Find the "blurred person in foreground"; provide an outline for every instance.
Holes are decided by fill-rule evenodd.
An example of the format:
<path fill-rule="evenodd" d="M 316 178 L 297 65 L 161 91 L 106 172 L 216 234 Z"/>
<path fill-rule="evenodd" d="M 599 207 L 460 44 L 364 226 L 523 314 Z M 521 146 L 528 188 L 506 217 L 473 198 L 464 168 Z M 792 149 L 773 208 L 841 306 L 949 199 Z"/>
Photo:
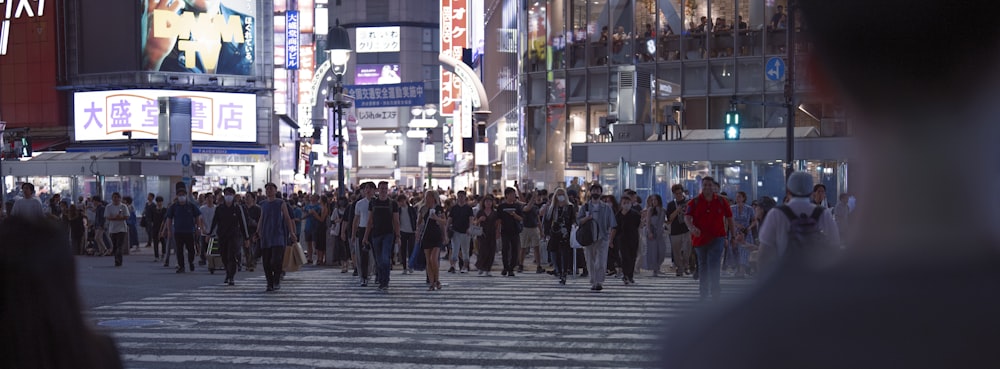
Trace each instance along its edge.
<path fill-rule="evenodd" d="M 676 321 L 662 349 L 661 366 L 667 368 L 934 368 L 987 367 L 995 360 L 995 346 L 1000 340 L 1000 255 L 998 251 L 1000 193 L 992 187 L 1000 175 L 999 137 L 1000 95 L 1000 30 L 990 22 L 1000 10 L 1000 2 L 980 1 L 921 2 L 840 0 L 801 0 L 804 33 L 811 37 L 813 57 L 802 59 L 819 91 L 842 101 L 855 114 L 858 146 L 854 157 L 872 161 L 857 161 L 858 194 L 871 204 L 858 211 L 854 242 L 833 265 L 784 263 L 748 295 L 730 303 L 702 309 L 704 315 Z M 926 203 L 912 199 L 941 190 L 937 182 L 927 180 L 926 168 L 945 168 L 971 177 L 958 183 L 974 195 L 935 203 L 935 216 L 927 215 Z M 930 58 L 925 43 L 942 35 L 939 30 L 948 30 L 946 43 L 937 43 Z"/>
<path fill-rule="evenodd" d="M 0 253 L 0 344 L 4 348 L 0 368 L 103 369 L 123 368 L 120 356 L 111 338 L 95 331 L 85 319 L 76 280 L 76 270 L 65 228 L 50 220 L 12 216 L 0 225 L 0 239 L 4 240 Z"/>

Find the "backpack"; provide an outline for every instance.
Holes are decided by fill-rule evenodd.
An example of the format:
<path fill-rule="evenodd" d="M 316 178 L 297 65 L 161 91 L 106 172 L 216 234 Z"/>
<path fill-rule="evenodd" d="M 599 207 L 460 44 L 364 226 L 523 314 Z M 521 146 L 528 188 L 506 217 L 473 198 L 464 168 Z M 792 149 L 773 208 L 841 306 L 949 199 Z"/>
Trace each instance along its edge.
<path fill-rule="evenodd" d="M 786 205 L 776 207 L 789 219 L 790 224 L 788 235 L 788 242 L 785 253 L 787 255 L 792 255 L 810 253 L 814 253 L 819 250 L 826 249 L 829 244 L 828 238 L 819 228 L 821 217 L 825 208 L 818 206 L 815 207 L 811 215 L 801 214 L 797 215 Z"/>
<path fill-rule="evenodd" d="M 591 219 L 584 222 L 580 223 L 578 229 L 576 233 L 576 241 L 582 246 L 590 246 L 594 244 L 596 240 L 594 221 L 595 220 Z M 589 207 L 589 204 L 586 204 L 583 211 L 588 211 Z"/>

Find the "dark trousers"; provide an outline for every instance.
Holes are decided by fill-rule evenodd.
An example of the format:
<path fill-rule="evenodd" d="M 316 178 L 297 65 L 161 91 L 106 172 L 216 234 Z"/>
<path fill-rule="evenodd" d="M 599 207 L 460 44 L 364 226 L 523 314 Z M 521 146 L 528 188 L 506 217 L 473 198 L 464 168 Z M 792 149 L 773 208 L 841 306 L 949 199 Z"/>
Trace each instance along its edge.
<path fill-rule="evenodd" d="M 268 285 L 280 284 L 280 279 L 283 268 L 284 247 L 262 247 L 260 251 L 264 270 Z"/>
<path fill-rule="evenodd" d="M 358 244 L 358 265 L 355 267 L 359 270 L 359 275 L 362 280 L 367 280 L 370 273 L 369 268 L 371 261 L 370 257 L 371 255 L 371 245 L 365 243 L 364 235 L 367 229 L 359 227 L 356 236 Z"/>
<path fill-rule="evenodd" d="M 219 252 L 225 267 L 226 274 L 226 278 L 230 279 L 234 278 L 239 262 L 239 251 L 242 245 L 242 239 L 235 237 L 221 236 L 218 237 L 219 247 Z"/>
<path fill-rule="evenodd" d="M 409 268 L 408 264 L 408 260 L 413 251 L 415 244 L 415 233 L 400 232 L 400 261 L 404 268 L 405 269 Z"/>
<path fill-rule="evenodd" d="M 575 249 L 560 247 L 554 251 L 554 258 L 558 276 L 563 277 L 575 274 L 575 270 L 573 268 L 573 257 L 575 257 Z"/>
<path fill-rule="evenodd" d="M 517 234 L 510 235 L 501 233 L 501 251 L 504 270 L 509 272 L 513 271 L 519 263 L 520 239 L 519 235 Z"/>
<path fill-rule="evenodd" d="M 193 264 L 195 257 L 195 241 L 193 233 L 184 233 L 174 232 L 176 258 L 179 268 L 183 269 L 185 267 L 184 258 L 184 250 L 188 250 L 188 263 Z"/>
<path fill-rule="evenodd" d="M 634 277 L 635 265 L 637 257 L 638 247 L 638 243 L 624 242 L 624 243 L 614 245 L 620 255 L 621 259 L 621 264 L 623 275 L 631 281 Z"/>
<path fill-rule="evenodd" d="M 124 250 L 128 247 L 127 242 L 127 232 L 120 232 L 111 234 L 111 242 L 113 250 L 114 260 L 115 265 L 118 266 L 122 265 L 123 261 L 123 256 Z"/>

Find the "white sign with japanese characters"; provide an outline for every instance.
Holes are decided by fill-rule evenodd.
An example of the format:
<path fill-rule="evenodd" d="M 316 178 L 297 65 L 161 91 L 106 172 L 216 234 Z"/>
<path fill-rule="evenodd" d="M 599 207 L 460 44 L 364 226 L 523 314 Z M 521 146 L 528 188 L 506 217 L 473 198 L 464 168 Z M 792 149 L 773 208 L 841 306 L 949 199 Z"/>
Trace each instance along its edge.
<path fill-rule="evenodd" d="M 157 98 L 163 96 L 173 96 L 186 97 L 192 99 L 192 141 L 257 142 L 256 127 L 256 94 L 250 94 L 165 90 L 115 90 L 110 91 L 74 92 L 73 114 L 74 122 L 74 137 L 76 141 L 115 140 L 127 139 L 121 132 L 133 131 L 133 139 L 156 139 L 158 135 L 158 109 Z"/>
<path fill-rule="evenodd" d="M 400 52 L 400 26 L 389 26 L 387 27 L 360 27 L 356 29 L 356 53 L 362 53 L 389 52 Z"/>

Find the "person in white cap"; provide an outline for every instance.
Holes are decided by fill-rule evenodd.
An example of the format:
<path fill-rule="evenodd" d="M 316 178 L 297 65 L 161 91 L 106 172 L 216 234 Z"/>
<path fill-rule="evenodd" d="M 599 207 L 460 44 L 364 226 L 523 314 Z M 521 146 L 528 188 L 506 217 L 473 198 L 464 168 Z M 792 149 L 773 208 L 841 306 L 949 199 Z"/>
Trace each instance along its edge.
<path fill-rule="evenodd" d="M 766 215 L 760 231 L 760 248 L 761 264 L 771 263 L 785 255 L 789 242 L 789 233 L 792 227 L 792 221 L 783 208 L 787 208 L 793 215 L 810 217 L 814 215 L 814 211 L 820 212 L 816 227 L 826 238 L 828 244 L 839 245 L 839 234 L 836 223 L 829 209 L 812 203 L 810 199 L 813 193 L 813 177 L 806 172 L 794 172 L 789 177 L 786 184 L 786 192 L 790 199 L 786 204 L 777 207 Z M 762 265 L 765 269 L 768 265 Z"/>

